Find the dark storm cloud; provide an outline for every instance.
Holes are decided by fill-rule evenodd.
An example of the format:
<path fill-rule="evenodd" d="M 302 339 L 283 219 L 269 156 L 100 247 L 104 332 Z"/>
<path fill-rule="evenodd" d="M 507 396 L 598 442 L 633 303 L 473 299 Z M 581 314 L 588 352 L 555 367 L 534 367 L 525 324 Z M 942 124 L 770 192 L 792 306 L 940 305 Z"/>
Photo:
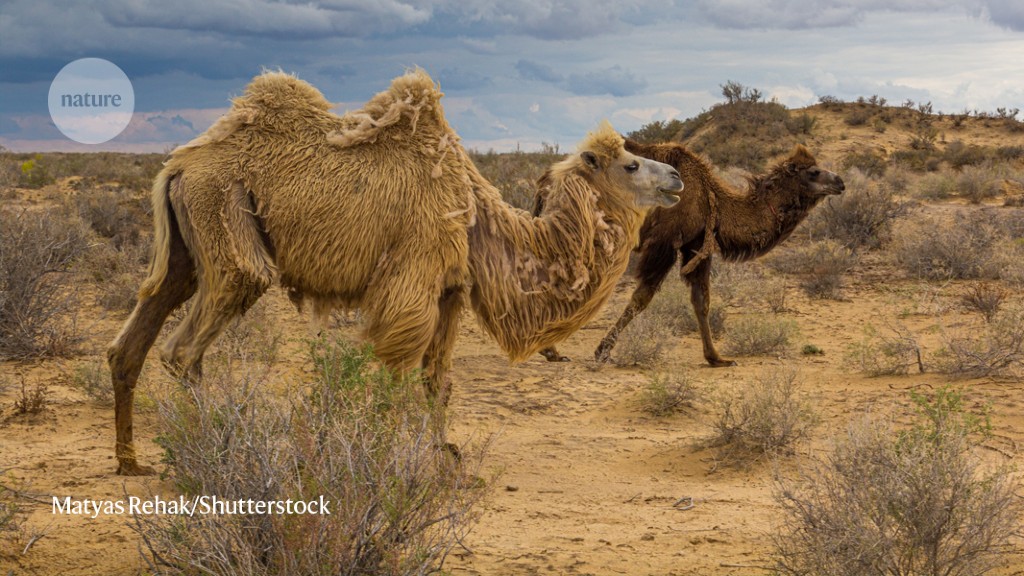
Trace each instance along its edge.
<path fill-rule="evenodd" d="M 616 65 L 601 71 L 569 75 L 564 86 L 571 92 L 578 95 L 608 95 L 620 97 L 637 94 L 647 86 L 647 82 L 625 69 Z"/>
<path fill-rule="evenodd" d="M 550 66 L 543 64 L 523 59 L 520 59 L 515 66 L 521 78 L 528 80 L 533 80 L 551 83 L 558 83 L 565 79 L 563 75 Z"/>
<path fill-rule="evenodd" d="M 1020 31 L 1024 31 L 1024 4 L 1019 0 L 987 0 L 984 4 L 987 9 L 989 17 L 994 24 L 1013 30 Z"/>

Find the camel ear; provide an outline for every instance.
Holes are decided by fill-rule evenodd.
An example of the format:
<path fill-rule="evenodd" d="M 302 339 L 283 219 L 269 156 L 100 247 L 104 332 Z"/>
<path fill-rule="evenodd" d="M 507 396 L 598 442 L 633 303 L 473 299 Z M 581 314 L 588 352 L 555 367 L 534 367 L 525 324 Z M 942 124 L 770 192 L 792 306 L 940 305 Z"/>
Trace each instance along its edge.
<path fill-rule="evenodd" d="M 599 162 L 597 156 L 594 152 L 590 151 L 585 151 L 581 153 L 581 157 L 586 165 L 593 170 L 599 170 Z"/>

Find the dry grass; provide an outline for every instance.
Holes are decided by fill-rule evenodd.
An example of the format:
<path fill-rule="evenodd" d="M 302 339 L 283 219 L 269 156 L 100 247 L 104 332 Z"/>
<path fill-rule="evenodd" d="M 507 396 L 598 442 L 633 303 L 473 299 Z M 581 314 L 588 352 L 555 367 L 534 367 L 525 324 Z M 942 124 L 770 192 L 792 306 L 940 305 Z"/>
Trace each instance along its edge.
<path fill-rule="evenodd" d="M 76 367 L 71 377 L 72 385 L 81 390 L 91 399 L 101 405 L 106 406 L 112 405 L 114 399 L 110 373 L 107 363 L 103 358 L 98 357 Z"/>
<path fill-rule="evenodd" d="M 48 395 L 49 391 L 48 386 L 42 382 L 38 382 L 33 386 L 29 386 L 22 376 L 20 386 L 20 391 L 15 399 L 13 407 L 16 414 L 39 414 L 45 409 L 49 401 Z"/>
<path fill-rule="evenodd" d="M 800 397 L 801 391 L 796 372 L 782 370 L 763 373 L 752 381 L 717 399 L 719 415 L 714 423 L 715 435 L 711 441 L 718 449 L 718 458 L 727 463 L 747 460 L 765 455 L 791 454 L 796 443 L 807 437 L 817 421 L 809 403 Z"/>
<path fill-rule="evenodd" d="M 775 571 L 788 576 L 815 574 L 874 575 L 941 574 L 959 576 L 978 576 L 1010 562 L 1004 554 L 1018 529 L 1022 503 L 1015 494 L 1018 484 L 1009 466 L 986 471 L 976 456 L 979 420 L 964 411 L 959 394 L 942 389 L 932 397 L 918 397 L 919 415 L 910 429 L 897 429 L 890 421 L 868 418 L 851 427 L 828 455 L 815 461 L 797 481 L 781 480 L 777 493 L 785 512 L 781 530 L 775 537 Z"/>
<path fill-rule="evenodd" d="M 143 539 L 152 569 L 161 573 L 231 575 L 427 574 L 441 569 L 445 559 L 475 521 L 474 506 L 485 493 L 472 465 L 482 455 L 465 448 L 459 461 L 445 447 L 443 409 L 424 402 L 419 379 L 399 379 L 380 367 L 368 352 L 341 345 L 318 342 L 311 345 L 314 379 L 278 398 L 268 394 L 258 375 L 208 374 L 202 387 L 182 389 L 176 397 L 159 405 L 160 439 L 173 480 L 186 496 L 215 495 L 225 500 L 316 501 L 322 497 L 329 502 L 330 515 L 266 514 L 172 516 L 135 516 L 136 530 Z"/>

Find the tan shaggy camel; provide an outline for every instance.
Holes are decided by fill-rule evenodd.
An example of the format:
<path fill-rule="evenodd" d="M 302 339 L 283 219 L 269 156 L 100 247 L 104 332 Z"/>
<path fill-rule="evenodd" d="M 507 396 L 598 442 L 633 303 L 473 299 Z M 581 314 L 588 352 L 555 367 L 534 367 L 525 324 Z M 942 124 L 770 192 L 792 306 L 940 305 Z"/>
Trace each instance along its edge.
<path fill-rule="evenodd" d="M 841 193 L 845 187 L 840 176 L 817 166 L 816 160 L 804 146 L 798 145 L 789 157 L 764 174 L 749 178 L 747 191 L 733 190 L 714 175 L 712 167 L 679 143 L 643 144 L 626 139 L 625 149 L 641 156 L 670 164 L 679 170 L 687 190 L 685 198 L 671 207 L 655 208 L 648 213 L 640 232 L 639 259 L 636 271 L 638 283 L 626 308 L 596 349 L 595 358 L 602 362 L 607 361 L 621 331 L 648 305 L 677 259 L 681 259 L 681 277 L 691 286 L 691 301 L 699 326 L 705 359 L 713 367 L 732 366 L 734 362 L 721 358 L 714 346 L 709 325 L 711 254 L 716 250 L 728 261 L 747 261 L 763 255 L 785 240 L 821 199 L 829 195 Z M 549 361 L 569 360 L 550 347 L 540 351 Z M 546 198 L 543 190 L 538 190 L 534 211 L 537 215 L 545 209 Z"/>
<path fill-rule="evenodd" d="M 637 204 L 672 204 L 683 185 L 675 168 L 625 152 L 622 138 L 606 123 L 580 143 L 579 151 L 549 169 L 545 180 L 552 210 L 539 219 L 509 206 L 478 172 L 444 118 L 440 91 L 423 71 L 414 71 L 397 79 L 361 109 L 339 116 L 328 112 L 332 105 L 312 86 L 286 74 L 270 73 L 255 78 L 226 114 L 201 136 L 174 151 L 153 185 L 155 233 L 154 254 L 135 309 L 107 351 L 114 389 L 118 473 L 132 475 L 152 472 L 138 463 L 133 449 L 132 412 L 134 388 L 146 356 L 169 313 L 196 295 L 188 314 L 163 345 L 160 357 L 178 375 L 198 379 L 203 353 L 230 320 L 246 311 L 271 285 L 280 282 L 296 305 L 308 300 L 320 312 L 336 307 L 360 307 L 365 315 L 364 335 L 384 362 L 399 371 L 423 368 L 429 393 L 447 398 L 446 378 L 460 314 L 467 292 L 481 324 L 515 361 L 565 338 L 596 313 L 623 272 L 641 220 Z"/>

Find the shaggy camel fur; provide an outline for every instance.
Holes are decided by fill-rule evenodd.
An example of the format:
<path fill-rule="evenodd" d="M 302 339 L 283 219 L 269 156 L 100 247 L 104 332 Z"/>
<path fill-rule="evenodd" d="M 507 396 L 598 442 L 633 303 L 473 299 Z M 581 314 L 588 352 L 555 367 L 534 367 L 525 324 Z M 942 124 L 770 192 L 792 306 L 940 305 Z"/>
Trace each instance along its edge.
<path fill-rule="evenodd" d="M 174 151 L 154 183 L 155 252 L 135 310 L 107 351 L 115 393 L 116 453 L 121 475 L 151 472 L 138 464 L 133 448 L 131 411 L 135 384 L 147 353 L 169 313 L 194 295 L 195 303 L 161 349 L 161 358 L 177 374 L 197 380 L 204 352 L 231 319 L 245 312 L 272 284 L 280 282 L 297 305 L 308 300 L 318 312 L 337 307 L 361 307 L 366 317 L 364 332 L 382 361 L 399 371 L 423 368 L 429 393 L 446 398 L 445 378 L 466 292 L 482 324 L 515 361 L 560 340 L 587 321 L 621 275 L 641 217 L 634 202 L 672 204 L 683 185 L 675 168 L 625 152 L 622 139 L 606 124 L 587 137 L 578 152 L 550 169 L 547 187 L 555 210 L 539 219 L 511 208 L 477 171 L 444 118 L 440 91 L 422 70 L 400 77 L 360 109 L 339 117 L 327 111 L 332 105 L 311 85 L 281 73 L 257 76 L 227 114 L 200 137 Z"/>
<path fill-rule="evenodd" d="M 691 300 L 702 338 L 704 357 L 714 368 L 736 364 L 720 357 L 712 341 L 709 324 L 711 253 L 716 250 L 728 261 L 747 261 L 763 255 L 785 240 L 821 199 L 828 195 L 841 193 L 845 187 L 840 176 L 817 166 L 815 159 L 805 147 L 798 145 L 789 157 L 765 174 L 748 179 L 748 190 L 744 192 L 733 190 L 715 176 L 711 167 L 702 159 L 679 143 L 643 144 L 627 140 L 626 149 L 636 154 L 670 164 L 678 169 L 688 192 L 683 200 L 670 208 L 655 208 L 648 213 L 640 232 L 639 260 L 636 272 L 638 284 L 621 316 L 596 349 L 595 358 L 602 362 L 607 361 L 620 333 L 650 302 L 677 258 L 681 257 L 681 277 L 691 286 Z M 550 347 L 540 351 L 550 361 L 569 360 Z M 535 213 L 542 213 L 546 200 L 542 192 L 537 195 Z"/>

